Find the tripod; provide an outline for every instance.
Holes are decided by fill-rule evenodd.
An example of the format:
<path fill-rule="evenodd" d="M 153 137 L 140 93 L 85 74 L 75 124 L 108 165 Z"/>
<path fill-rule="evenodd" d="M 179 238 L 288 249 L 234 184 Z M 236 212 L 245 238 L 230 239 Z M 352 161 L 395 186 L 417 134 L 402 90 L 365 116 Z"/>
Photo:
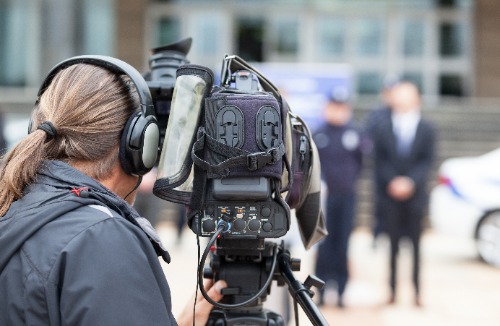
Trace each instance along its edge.
<path fill-rule="evenodd" d="M 328 324 L 313 301 L 311 287 L 323 288 L 324 282 L 313 276 L 309 276 L 303 284 L 294 278 L 293 271 L 300 270 L 300 260 L 291 258 L 289 253 L 284 247 L 283 243 L 278 244 L 266 242 L 262 239 L 217 239 L 217 249 L 213 254 L 209 268 L 201 270 L 214 241 L 207 246 L 200 264 L 198 272 L 200 288 L 206 299 L 216 307 L 211 313 L 207 325 L 212 326 L 250 325 L 261 326 L 285 326 L 285 322 L 282 316 L 264 308 L 263 303 L 270 292 L 270 284 L 272 280 L 276 280 L 279 286 L 287 285 L 290 293 L 295 302 L 299 304 L 313 325 L 323 326 Z M 224 298 L 220 303 L 215 302 L 207 296 L 202 283 L 202 278 L 224 279 L 229 286 L 223 290 Z"/>

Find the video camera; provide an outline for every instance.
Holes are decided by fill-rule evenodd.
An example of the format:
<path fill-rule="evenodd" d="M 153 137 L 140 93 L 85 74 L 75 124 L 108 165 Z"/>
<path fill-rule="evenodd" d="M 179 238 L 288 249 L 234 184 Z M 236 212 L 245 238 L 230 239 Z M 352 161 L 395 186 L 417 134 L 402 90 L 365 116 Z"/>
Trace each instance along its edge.
<path fill-rule="evenodd" d="M 211 238 L 203 254 L 198 271 L 200 291 L 215 307 L 208 324 L 219 325 L 232 325 L 250 322 L 254 325 L 267 325 L 271 319 L 275 325 L 285 325 L 281 316 L 262 309 L 262 303 L 270 290 L 270 283 L 274 278 L 282 286 L 286 281 L 291 292 L 315 324 L 322 325 L 326 323 L 311 299 L 312 295 L 311 286 L 321 286 L 321 281 L 311 277 L 305 285 L 294 280 L 292 271 L 300 267 L 296 260 L 292 260 L 282 244 L 268 243 L 265 239 L 282 237 L 288 232 L 291 221 L 290 209 L 295 209 L 300 233 L 304 246 L 308 249 L 326 235 L 324 220 L 320 207 L 320 167 L 316 148 L 306 124 L 291 111 L 278 89 L 258 71 L 238 56 L 224 56 L 219 85 L 214 85 L 214 74 L 209 68 L 188 63 L 185 57 L 191 44 L 191 38 L 178 43 L 155 49 L 150 60 L 151 72 L 146 76 L 154 101 L 158 119 L 167 128 L 162 134 L 162 148 L 153 193 L 161 199 L 186 205 L 188 209 L 188 224 L 197 236 Z M 213 302 L 206 294 L 202 280 L 204 278 L 225 279 L 228 284 L 222 303 Z M 208 254 L 212 254 L 210 268 L 204 268 Z"/>

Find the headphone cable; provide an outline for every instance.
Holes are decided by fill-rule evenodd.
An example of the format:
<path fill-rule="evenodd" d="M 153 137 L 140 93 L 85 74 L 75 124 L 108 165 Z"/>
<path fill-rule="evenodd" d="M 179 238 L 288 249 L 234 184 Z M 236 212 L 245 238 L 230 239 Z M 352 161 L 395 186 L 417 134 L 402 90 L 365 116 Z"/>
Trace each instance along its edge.
<path fill-rule="evenodd" d="M 132 190 L 124 197 L 125 202 L 127 198 L 128 197 L 136 190 L 137 190 L 140 185 L 142 181 L 143 176 L 139 176 L 138 180 L 136 184 Z"/>

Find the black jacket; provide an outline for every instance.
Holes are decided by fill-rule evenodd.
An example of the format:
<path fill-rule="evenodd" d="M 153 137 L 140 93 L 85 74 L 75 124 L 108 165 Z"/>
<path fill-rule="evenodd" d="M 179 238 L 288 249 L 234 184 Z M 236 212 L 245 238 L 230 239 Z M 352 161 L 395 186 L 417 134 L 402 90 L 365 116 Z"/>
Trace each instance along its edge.
<path fill-rule="evenodd" d="M 374 142 L 375 167 L 378 190 L 381 196 L 382 204 L 382 210 L 387 211 L 388 206 L 400 204 L 390 198 L 386 190 L 389 183 L 394 177 L 400 175 L 409 177 L 415 182 L 415 194 L 405 203 L 410 206 L 410 211 L 419 218 L 423 217 L 428 200 L 428 196 L 427 181 L 433 164 L 436 139 L 436 132 L 433 124 L 429 121 L 422 119 L 418 123 L 415 136 L 408 156 L 402 158 L 398 156 L 396 145 L 397 140 L 393 132 L 392 120 L 390 115 L 386 115 L 379 123 L 376 129 L 373 133 Z M 386 212 L 385 215 L 391 215 Z"/>
<path fill-rule="evenodd" d="M 97 182 L 64 163 L 56 161 L 47 161 L 34 184 L 30 185 L 22 198 L 13 203 L 6 215 L 0 218 L 0 325 L 177 325 L 172 315 L 170 291 L 158 258 L 158 254 L 168 261 L 168 253 L 164 251 L 153 229 L 123 200 Z"/>

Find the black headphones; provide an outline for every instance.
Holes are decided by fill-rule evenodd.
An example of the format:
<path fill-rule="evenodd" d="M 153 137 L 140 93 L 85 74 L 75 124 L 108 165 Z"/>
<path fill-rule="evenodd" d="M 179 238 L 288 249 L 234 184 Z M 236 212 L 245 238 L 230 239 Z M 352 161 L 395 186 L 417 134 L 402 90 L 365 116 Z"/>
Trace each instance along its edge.
<path fill-rule="evenodd" d="M 141 112 L 134 113 L 128 120 L 122 134 L 120 145 L 119 156 L 121 164 L 126 173 L 130 175 L 142 176 L 149 172 L 155 164 L 157 159 L 160 135 L 152 99 L 147 83 L 139 72 L 134 67 L 123 61 L 112 57 L 96 55 L 84 55 L 67 59 L 61 62 L 52 69 L 43 82 L 38 92 L 38 101 L 41 96 L 48 87 L 55 76 L 58 72 L 72 65 L 83 63 L 98 66 L 106 69 L 118 75 L 127 75 L 135 86 L 139 97 Z M 29 132 L 31 132 L 32 126 L 32 121 L 30 121 L 29 128 Z"/>

